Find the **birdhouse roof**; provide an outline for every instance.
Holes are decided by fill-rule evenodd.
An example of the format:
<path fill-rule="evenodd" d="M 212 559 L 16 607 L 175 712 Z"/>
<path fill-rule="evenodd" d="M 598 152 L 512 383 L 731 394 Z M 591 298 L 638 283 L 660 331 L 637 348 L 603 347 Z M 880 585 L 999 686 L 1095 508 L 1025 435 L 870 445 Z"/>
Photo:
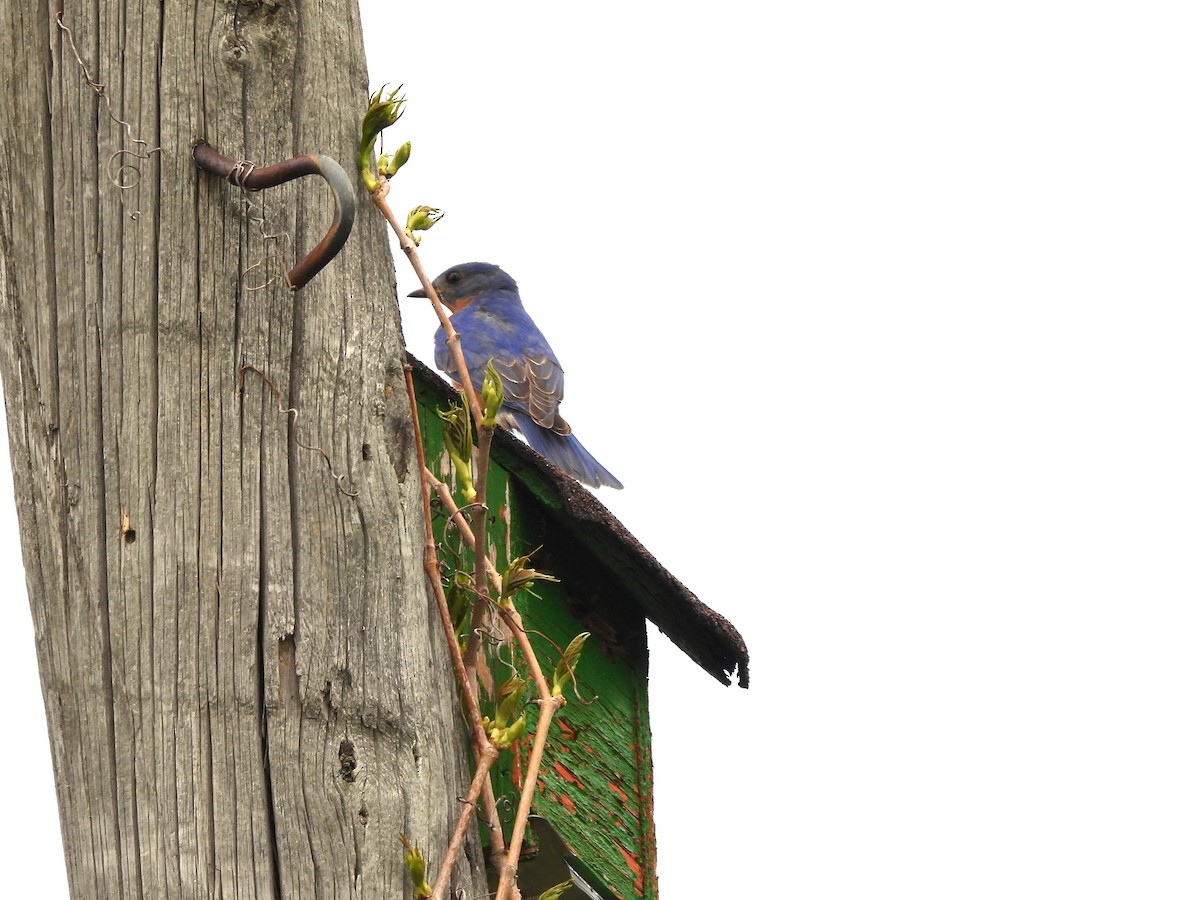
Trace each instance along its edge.
<path fill-rule="evenodd" d="M 637 608 L 697 664 L 723 683 L 748 687 L 748 652 L 742 636 L 728 620 L 702 602 L 658 561 L 590 491 L 546 461 L 522 441 L 500 428 L 493 437 L 492 458 L 539 500 L 546 515 L 589 551 L 622 585 Z M 439 402 L 457 400 L 457 393 L 440 375 L 410 355 L 415 383 Z"/>

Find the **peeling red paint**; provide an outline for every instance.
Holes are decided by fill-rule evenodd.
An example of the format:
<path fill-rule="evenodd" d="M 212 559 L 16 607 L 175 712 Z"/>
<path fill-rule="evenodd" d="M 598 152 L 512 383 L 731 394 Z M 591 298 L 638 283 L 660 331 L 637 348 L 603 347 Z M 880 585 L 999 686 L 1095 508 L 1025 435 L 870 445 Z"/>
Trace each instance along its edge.
<path fill-rule="evenodd" d="M 635 891 L 639 896 L 643 896 L 644 875 L 642 866 L 635 855 L 629 851 L 623 846 L 615 841 L 612 841 L 614 845 L 624 858 L 627 865 L 634 876 L 635 881 L 634 886 Z"/>
<path fill-rule="evenodd" d="M 611 791 L 620 799 L 623 809 L 636 820 L 640 818 L 639 813 L 635 806 L 630 804 L 628 794 L 616 784 L 612 780 L 608 780 L 607 784 Z"/>
<path fill-rule="evenodd" d="M 586 791 L 586 785 L 572 772 L 564 766 L 561 761 L 554 761 L 554 769 L 563 779 L 569 783 L 574 784 Z"/>
<path fill-rule="evenodd" d="M 573 814 L 576 812 L 576 807 L 574 801 L 566 794 L 559 794 L 558 799 L 561 806 L 569 812 Z"/>
<path fill-rule="evenodd" d="M 620 830 L 626 834 L 634 836 L 634 832 L 631 830 L 630 825 L 621 818 L 614 815 L 609 817 L 608 822 L 609 826 Z"/>
<path fill-rule="evenodd" d="M 559 717 L 554 720 L 562 732 L 564 737 L 569 740 L 574 740 L 577 733 L 573 727 L 569 725 L 569 723 L 560 717 Z"/>

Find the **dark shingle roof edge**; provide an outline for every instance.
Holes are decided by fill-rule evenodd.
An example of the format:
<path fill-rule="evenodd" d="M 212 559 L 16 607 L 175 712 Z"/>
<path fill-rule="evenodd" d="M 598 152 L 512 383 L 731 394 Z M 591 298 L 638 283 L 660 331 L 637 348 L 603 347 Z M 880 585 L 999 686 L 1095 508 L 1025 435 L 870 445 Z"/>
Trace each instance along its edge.
<path fill-rule="evenodd" d="M 698 665 L 723 683 L 749 687 L 748 652 L 743 638 L 729 621 L 703 603 L 659 562 L 592 493 L 531 449 L 528 445 L 502 429 L 496 429 L 492 447 L 497 461 L 539 499 L 550 517 L 588 547 L 597 560 L 627 588 L 641 612 Z M 457 393 L 441 376 L 409 354 L 415 383 L 441 400 L 457 400 Z"/>

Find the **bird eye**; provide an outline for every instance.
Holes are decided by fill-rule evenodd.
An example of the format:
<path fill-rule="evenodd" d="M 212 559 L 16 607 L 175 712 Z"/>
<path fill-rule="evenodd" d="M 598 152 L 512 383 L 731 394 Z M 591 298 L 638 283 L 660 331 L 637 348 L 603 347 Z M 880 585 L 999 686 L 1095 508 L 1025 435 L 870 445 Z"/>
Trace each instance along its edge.
<path fill-rule="evenodd" d="M 446 276 L 446 281 L 450 284 L 454 284 L 458 282 L 462 279 L 462 273 L 456 270 L 449 272 Z"/>

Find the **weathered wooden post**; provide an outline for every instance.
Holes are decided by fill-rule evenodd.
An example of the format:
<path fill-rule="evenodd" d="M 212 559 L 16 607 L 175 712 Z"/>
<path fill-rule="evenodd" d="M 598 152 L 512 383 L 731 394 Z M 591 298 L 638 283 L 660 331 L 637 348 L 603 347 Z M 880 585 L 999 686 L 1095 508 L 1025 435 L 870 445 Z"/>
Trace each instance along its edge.
<path fill-rule="evenodd" d="M 422 530 L 392 267 L 382 221 L 364 215 L 341 254 L 313 281 L 295 294 L 273 273 L 321 238 L 329 224 L 327 187 L 311 177 L 248 198 L 260 212 L 247 212 L 242 191 L 194 166 L 191 148 L 201 138 L 231 157 L 266 164 L 311 151 L 328 154 L 352 173 L 367 81 L 357 6 L 352 0 L 226 3 L 75 1 L 8 5 L 0 9 L 0 79 L 10 87 L 0 104 L 0 350 L 24 554 L 52 745 L 70 884 L 76 897 L 403 897 L 409 893 L 398 835 L 444 847 L 467 779 L 454 690 L 420 565 Z M 472 897 L 487 890 L 477 852 L 460 866 L 459 885 Z"/>

